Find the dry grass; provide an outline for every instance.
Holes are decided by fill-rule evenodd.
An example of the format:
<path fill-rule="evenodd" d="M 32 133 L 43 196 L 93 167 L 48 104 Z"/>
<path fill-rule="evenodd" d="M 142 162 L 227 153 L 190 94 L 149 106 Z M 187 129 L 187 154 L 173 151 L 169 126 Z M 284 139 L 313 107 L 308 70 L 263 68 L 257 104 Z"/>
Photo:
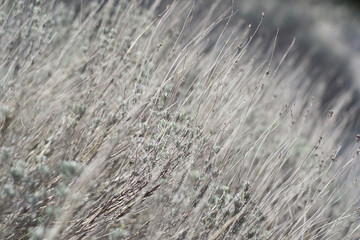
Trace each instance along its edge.
<path fill-rule="evenodd" d="M 276 47 L 276 32 L 271 49 L 265 48 L 261 40 L 254 37 L 265 16 L 259 16 L 259 25 L 247 26 L 246 21 L 239 21 L 239 32 L 227 24 L 237 13 L 230 8 L 221 14 L 216 12 L 216 3 L 208 8 L 207 17 L 192 21 L 195 6 L 192 2 L 180 1 L 169 6 L 159 15 L 155 13 L 157 1 L 148 10 L 136 1 L 108 1 L 102 4 L 90 3 L 77 11 L 61 1 L 3 1 L 1 7 L 1 110 L 1 157 L 0 238 L 5 239 L 293 239 L 353 239 L 359 235 L 358 225 L 357 196 L 351 189 L 358 186 L 357 182 L 351 183 L 342 181 L 358 160 L 356 143 L 347 155 L 338 156 L 338 143 L 342 138 L 343 125 L 335 116 L 349 100 L 342 96 L 326 117 L 319 114 L 318 98 L 322 86 L 314 87 L 304 71 L 306 64 L 296 66 L 291 57 L 292 44 L 278 61 L 273 58 Z"/>

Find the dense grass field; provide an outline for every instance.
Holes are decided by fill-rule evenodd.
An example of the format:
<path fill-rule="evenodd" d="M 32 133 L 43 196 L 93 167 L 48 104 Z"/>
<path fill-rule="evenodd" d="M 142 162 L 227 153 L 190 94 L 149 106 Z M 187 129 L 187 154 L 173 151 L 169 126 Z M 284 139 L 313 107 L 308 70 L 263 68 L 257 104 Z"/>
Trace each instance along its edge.
<path fill-rule="evenodd" d="M 329 88 L 324 83 L 330 75 L 334 81 L 342 77 L 328 73 L 313 75 L 310 54 L 301 54 L 294 38 L 285 47 L 277 30 L 265 35 L 260 32 L 272 22 L 261 11 L 253 22 L 239 16 L 240 10 L 235 6 L 222 4 L 218 1 L 176 1 L 168 5 L 161 1 L 91 1 L 19 0 L 1 1 L 0 12 L 0 77 L 0 239 L 337 239 L 356 239 L 360 236 L 359 213 L 359 184 L 356 177 L 360 136 L 347 128 L 356 113 L 351 106 L 353 97 L 340 91 L 330 99 L 323 100 Z"/>

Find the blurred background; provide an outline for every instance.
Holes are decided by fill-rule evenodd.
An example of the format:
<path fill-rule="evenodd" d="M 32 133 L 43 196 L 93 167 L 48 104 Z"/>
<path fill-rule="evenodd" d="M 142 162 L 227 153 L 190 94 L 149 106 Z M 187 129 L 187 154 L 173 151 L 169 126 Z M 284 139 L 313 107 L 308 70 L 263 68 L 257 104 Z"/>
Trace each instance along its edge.
<path fill-rule="evenodd" d="M 332 108 L 340 97 L 345 95 L 349 100 L 339 117 L 347 120 L 346 127 L 349 131 L 343 135 L 347 137 L 343 147 L 353 147 L 356 134 L 360 132 L 360 37 L 360 1 L 343 1 L 337 0 L 331 1 L 321 1 L 309 0 L 305 1 L 293 0 L 272 0 L 268 1 L 260 0 L 252 1 L 235 1 L 241 16 L 249 22 L 257 23 L 262 10 L 266 14 L 260 32 L 266 42 L 272 43 L 277 27 L 279 28 L 278 45 L 278 53 L 282 54 L 289 45 L 294 37 L 296 38 L 293 55 L 299 59 L 299 64 L 303 61 L 308 62 L 306 71 L 309 78 L 316 84 L 321 80 L 324 89 L 320 98 L 324 117 L 328 110 Z M 319 100 L 319 95 L 314 97 Z"/>

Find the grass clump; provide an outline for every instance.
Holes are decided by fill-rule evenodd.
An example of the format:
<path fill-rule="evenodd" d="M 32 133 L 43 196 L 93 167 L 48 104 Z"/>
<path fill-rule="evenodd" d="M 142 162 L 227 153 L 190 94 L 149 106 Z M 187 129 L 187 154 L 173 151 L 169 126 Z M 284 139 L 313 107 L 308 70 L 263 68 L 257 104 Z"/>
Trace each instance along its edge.
<path fill-rule="evenodd" d="M 351 185 L 342 178 L 356 161 L 357 155 L 344 162 L 334 161 L 339 151 L 334 146 L 341 137 L 342 128 L 335 116 L 347 99 L 343 98 L 328 117 L 318 114 L 319 104 L 311 97 L 314 92 L 309 91 L 303 65 L 296 66 L 289 56 L 290 48 L 279 61 L 273 59 L 274 48 L 269 49 L 254 37 L 265 15 L 259 15 L 259 26 L 252 27 L 239 21 L 239 31 L 229 28 L 228 23 L 236 16 L 236 12 L 230 8 L 218 14 L 212 6 L 206 18 L 198 19 L 193 16 L 196 6 L 184 1 L 171 4 L 158 14 L 163 5 L 156 2 L 147 9 L 138 1 L 108 1 L 101 3 L 90 1 L 88 5 L 53 1 L 17 2 L 4 2 L 1 7 L 4 16 L 1 43 L 8 47 L 1 49 L 1 86 L 1 99 L 12 112 L 2 114 L 1 157 L 1 238 L 64 239 L 98 238 L 106 239 L 325 239 L 358 236 L 356 199 L 349 190 Z M 305 82 L 303 88 L 297 88 L 299 81 Z"/>

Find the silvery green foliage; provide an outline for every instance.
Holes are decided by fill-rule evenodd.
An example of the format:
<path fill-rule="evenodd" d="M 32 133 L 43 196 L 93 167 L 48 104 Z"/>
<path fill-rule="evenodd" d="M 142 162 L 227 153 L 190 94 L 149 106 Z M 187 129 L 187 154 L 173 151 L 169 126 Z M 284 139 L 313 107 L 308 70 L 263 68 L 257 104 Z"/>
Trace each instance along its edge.
<path fill-rule="evenodd" d="M 311 81 L 315 74 L 309 71 L 309 62 L 302 60 L 296 43 L 287 52 L 288 40 L 281 32 L 290 29 L 290 35 L 315 22 L 310 13 L 304 12 L 305 22 L 298 22 L 299 17 L 289 4 L 283 4 L 286 13 L 278 14 L 269 1 L 262 8 L 259 1 L 244 3 L 243 8 L 220 1 L 211 4 L 207 1 L 178 1 L 172 5 L 165 1 L 37 1 L 4 1 L 0 14 L 1 31 L 0 68 L 0 129 L 0 177 L 0 238 L 57 239 L 95 238 L 106 239 L 250 239 L 311 239 L 352 238 L 358 235 L 356 198 L 347 191 L 358 184 L 342 181 L 357 161 L 356 146 L 350 153 L 353 158 L 342 158 L 338 144 L 344 137 L 345 123 L 335 117 L 349 104 L 347 97 L 339 97 L 339 101 L 323 114 L 324 102 L 321 81 Z M 274 45 L 278 23 L 283 23 Z"/>

